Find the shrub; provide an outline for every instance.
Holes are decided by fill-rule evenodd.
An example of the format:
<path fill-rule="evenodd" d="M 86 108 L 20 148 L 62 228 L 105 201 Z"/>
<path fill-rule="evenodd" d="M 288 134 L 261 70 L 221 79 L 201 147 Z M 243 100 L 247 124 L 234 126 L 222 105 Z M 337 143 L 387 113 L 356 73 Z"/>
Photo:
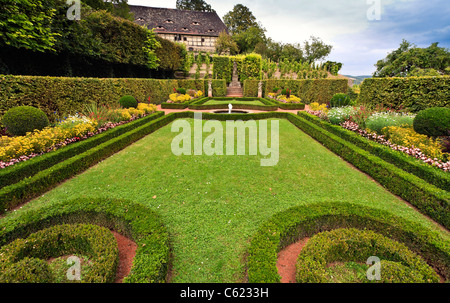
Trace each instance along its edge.
<path fill-rule="evenodd" d="M 403 114 L 392 112 L 386 112 L 384 113 L 375 113 L 368 117 L 365 123 L 366 128 L 376 132 L 378 134 L 382 134 L 382 129 L 386 127 L 395 126 L 412 126 L 415 115 Z"/>
<path fill-rule="evenodd" d="M 27 132 L 31 132 L 35 130 L 41 130 L 49 125 L 49 121 L 47 117 L 43 111 L 37 108 L 29 106 L 18 106 L 7 111 L 1 120 L 3 124 L 12 135 L 19 136 L 24 136 Z"/>
<path fill-rule="evenodd" d="M 310 109 L 310 110 L 315 111 L 319 111 L 328 112 L 328 108 L 326 104 L 320 104 L 316 102 L 314 102 L 309 105 Z"/>
<path fill-rule="evenodd" d="M 333 96 L 330 101 L 330 107 L 342 107 L 346 106 L 351 105 L 351 99 L 347 94 L 339 93 Z"/>
<path fill-rule="evenodd" d="M 328 265 L 334 262 L 351 262 L 364 263 L 371 256 L 376 256 L 382 260 L 381 282 L 428 283 L 432 282 L 436 283 L 439 282 L 439 277 L 429 265 L 419 256 L 409 250 L 405 245 L 372 231 L 364 231 L 356 229 L 335 229 L 337 230 L 319 233 L 311 238 L 301 252 L 297 261 L 297 282 L 302 283 L 322 283 L 331 282 Z M 384 264 L 390 269 L 388 275 L 384 270 Z M 364 278 L 363 281 L 369 281 Z"/>
<path fill-rule="evenodd" d="M 63 224 L 44 229 L 32 234 L 25 239 L 18 239 L 0 248 L 0 263 L 1 273 L 11 267 L 16 268 L 16 262 L 28 257 L 29 258 L 45 260 L 56 257 L 71 255 L 87 256 L 89 260 L 89 270 L 84 270 L 83 266 L 88 266 L 82 264 L 81 272 L 82 270 L 81 281 L 90 283 L 97 282 L 111 282 L 114 280 L 118 261 L 118 250 L 117 243 L 114 236 L 108 229 L 94 225 L 78 224 L 71 225 Z M 29 259 L 25 259 L 27 265 L 31 267 L 27 270 L 25 278 L 22 271 L 17 271 L 13 272 L 6 277 L 0 273 L 0 282 L 26 282 L 30 280 L 49 279 L 48 271 L 41 262 L 35 261 L 30 262 Z M 34 266 L 36 266 L 38 277 L 34 278 Z M 52 277 L 51 282 L 55 282 L 56 277 Z M 67 281 L 64 277 L 58 277 L 62 280 Z M 19 268 L 24 264 L 19 263 Z"/>
<path fill-rule="evenodd" d="M 185 95 L 186 93 L 186 89 L 182 88 L 179 88 L 176 90 L 178 94 L 180 94 Z"/>
<path fill-rule="evenodd" d="M 450 126 L 450 108 L 439 107 L 435 107 L 424 110 L 418 113 L 414 120 L 413 124 L 414 130 L 418 133 L 432 137 L 445 136 L 449 136 Z"/>
<path fill-rule="evenodd" d="M 349 119 L 354 114 L 355 110 L 352 106 L 349 106 L 345 107 L 338 107 L 330 109 L 327 115 L 328 118 L 331 124 L 338 125 L 344 122 Z"/>
<path fill-rule="evenodd" d="M 135 108 L 138 106 L 138 102 L 137 101 L 133 96 L 129 95 L 122 96 L 119 100 L 120 105 L 124 108 Z"/>

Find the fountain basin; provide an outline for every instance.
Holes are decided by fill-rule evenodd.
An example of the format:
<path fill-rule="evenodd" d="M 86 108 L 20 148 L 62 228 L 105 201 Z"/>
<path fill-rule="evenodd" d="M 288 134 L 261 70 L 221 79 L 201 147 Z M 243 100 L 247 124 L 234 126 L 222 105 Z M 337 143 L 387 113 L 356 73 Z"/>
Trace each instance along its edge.
<path fill-rule="evenodd" d="M 231 110 L 231 112 L 228 110 L 215 110 L 217 111 L 213 111 L 213 113 L 220 114 L 246 114 L 250 113 L 248 111 L 240 110 Z"/>

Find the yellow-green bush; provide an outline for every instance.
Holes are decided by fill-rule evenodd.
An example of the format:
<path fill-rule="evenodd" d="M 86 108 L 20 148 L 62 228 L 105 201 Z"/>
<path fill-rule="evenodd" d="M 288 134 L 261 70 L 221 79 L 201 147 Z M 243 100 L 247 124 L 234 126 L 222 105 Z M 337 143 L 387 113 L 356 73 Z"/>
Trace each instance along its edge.
<path fill-rule="evenodd" d="M 406 127 L 391 126 L 383 128 L 382 132 L 391 142 L 395 144 L 411 148 L 415 147 L 420 149 L 423 153 L 429 157 L 434 158 L 441 160 L 445 160 L 448 158 L 448 154 L 442 152 L 443 148 L 439 141 L 433 139 L 424 135 L 415 132 L 412 126 Z"/>

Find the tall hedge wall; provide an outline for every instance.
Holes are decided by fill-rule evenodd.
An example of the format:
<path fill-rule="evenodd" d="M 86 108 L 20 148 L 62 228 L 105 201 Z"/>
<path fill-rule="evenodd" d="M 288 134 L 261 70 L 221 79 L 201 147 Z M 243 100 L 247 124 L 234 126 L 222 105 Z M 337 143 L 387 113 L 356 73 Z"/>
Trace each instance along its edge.
<path fill-rule="evenodd" d="M 217 55 L 213 56 L 213 79 L 225 79 L 228 85 L 232 80 L 234 62 L 236 62 L 239 81 L 243 82 L 248 79 L 251 80 L 257 80 L 261 79 L 262 71 L 262 59 L 261 55 L 252 53 L 253 54 L 234 56 L 219 56 Z"/>
<path fill-rule="evenodd" d="M 359 103 L 375 106 L 379 105 L 396 109 L 407 108 L 415 112 L 431 107 L 450 107 L 450 76 L 441 76 L 439 77 L 418 77 L 396 78 L 374 78 L 366 79 L 361 86 L 361 91 L 358 100 Z"/>
<path fill-rule="evenodd" d="M 148 102 L 148 98 L 151 97 L 151 103 L 155 104 L 159 104 L 165 101 L 174 88 L 178 88 L 178 84 L 177 80 L 133 79 L 124 79 L 75 78 L 50 77 L 28 76 L 9 76 L 0 75 L 0 116 L 4 114 L 10 108 L 22 105 L 31 105 L 42 109 L 51 120 L 73 114 L 82 110 L 85 104 L 92 102 L 105 105 L 112 104 L 116 104 L 121 96 L 129 94 L 135 96 L 139 102 Z"/>
<path fill-rule="evenodd" d="M 309 104 L 313 102 L 324 103 L 328 103 L 335 93 L 347 93 L 348 87 L 348 81 L 344 79 L 303 79 L 301 80 L 263 80 L 263 95 L 266 96 L 273 91 L 273 88 L 277 87 L 283 89 L 283 88 L 290 89 L 291 93 L 301 98 L 303 103 Z M 244 97 L 257 97 L 258 89 L 258 81 L 250 80 L 246 80 L 244 83 Z"/>

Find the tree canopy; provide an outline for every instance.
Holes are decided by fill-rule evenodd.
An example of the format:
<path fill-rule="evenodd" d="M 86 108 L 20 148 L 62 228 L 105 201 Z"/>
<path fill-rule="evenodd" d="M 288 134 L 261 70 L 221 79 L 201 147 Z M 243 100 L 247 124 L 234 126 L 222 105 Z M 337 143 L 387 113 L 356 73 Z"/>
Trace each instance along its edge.
<path fill-rule="evenodd" d="M 215 12 L 210 5 L 203 0 L 177 0 L 176 3 L 176 8 L 182 10 L 200 11 L 205 12 Z"/>
<path fill-rule="evenodd" d="M 434 76 L 446 74 L 450 74 L 450 53 L 448 49 L 439 47 L 437 42 L 432 44 L 427 48 L 419 48 L 404 39 L 399 47 L 399 48 L 388 54 L 386 58 L 378 61 L 375 65 L 377 69 L 374 74 L 374 77 L 399 77 L 422 76 Z"/>
<path fill-rule="evenodd" d="M 246 31 L 252 27 L 259 27 L 259 25 L 256 21 L 256 18 L 250 10 L 249 8 L 241 4 L 238 4 L 234 6 L 233 10 L 227 13 L 223 18 L 224 22 L 228 29 L 231 34 L 236 35 Z"/>

